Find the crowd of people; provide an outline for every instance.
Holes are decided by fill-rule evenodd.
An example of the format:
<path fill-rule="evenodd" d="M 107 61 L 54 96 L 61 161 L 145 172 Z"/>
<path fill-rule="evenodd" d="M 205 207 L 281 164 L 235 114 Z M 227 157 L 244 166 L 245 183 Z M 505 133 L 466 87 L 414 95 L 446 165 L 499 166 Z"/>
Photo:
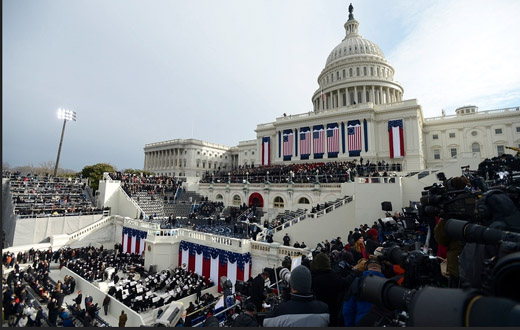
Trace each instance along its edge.
<path fill-rule="evenodd" d="M 181 299 L 196 293 L 197 300 L 201 299 L 201 291 L 215 285 L 212 281 L 181 267 L 179 267 L 173 270 L 167 269 L 154 274 L 150 274 L 144 278 L 139 277 L 137 280 L 133 274 L 129 274 L 127 278 L 115 281 L 109 286 L 108 295 L 112 296 L 127 306 L 138 312 L 144 312 L 151 308 L 157 308 L 168 304 L 173 301 Z"/>
<path fill-rule="evenodd" d="M 86 184 L 86 181 L 79 177 L 75 178 L 68 178 L 56 177 L 49 175 L 34 175 L 30 174 L 24 175 L 20 172 L 2 171 L 3 177 L 9 179 L 9 184 L 14 206 L 14 211 L 18 216 L 23 217 L 74 216 L 81 215 L 98 214 L 103 211 L 96 207 L 89 189 Z"/>
<path fill-rule="evenodd" d="M 122 189 L 131 197 L 135 195 L 139 192 L 145 192 L 155 198 L 158 198 L 164 200 L 176 193 L 179 183 L 174 177 L 164 176 L 145 175 L 145 174 L 140 175 L 136 174 L 116 172 L 114 173 L 109 173 L 109 175 L 112 179 L 121 181 Z"/>
<path fill-rule="evenodd" d="M 290 274 L 289 291 L 286 296 L 286 300 L 270 310 L 265 307 L 268 301 L 265 287 L 266 283 L 273 283 L 278 279 L 266 270 L 249 281 L 251 285 L 251 302 L 255 305 L 249 308 L 249 312 L 256 321 L 259 312 L 263 313 L 263 326 L 273 327 L 286 326 L 358 326 L 391 325 L 390 320 L 393 315 L 366 301 L 360 300 L 358 296 L 360 279 L 364 276 L 376 276 L 390 278 L 401 284 L 403 283 L 405 270 L 399 266 L 380 259 L 382 243 L 393 238 L 403 231 L 402 215 L 397 211 L 394 215 L 387 214 L 394 222 L 391 226 L 382 221 L 376 221 L 371 226 L 365 224 L 350 231 L 345 243 L 340 237 L 322 241 L 313 250 L 311 259 L 303 256 L 301 265 L 293 269 Z M 424 226 L 418 226 L 415 230 L 417 241 L 424 245 L 426 239 Z M 283 238 L 284 245 L 290 246 L 291 239 L 287 233 Z M 283 264 L 284 267 L 291 268 L 291 260 L 287 257 Z M 262 325 L 261 322 L 250 322 L 251 326 Z M 295 242 L 293 246 L 301 247 L 301 243 Z M 431 252 L 437 254 L 437 250 Z"/>
<path fill-rule="evenodd" d="M 393 162 L 392 164 L 384 161 L 385 160 L 376 162 L 368 160 L 365 161 L 362 157 L 358 160 L 350 161 L 342 161 L 307 163 L 297 164 L 277 165 L 261 166 L 257 167 L 251 166 L 239 166 L 238 168 L 228 172 L 224 171 L 207 171 L 204 175 L 200 182 L 205 183 L 215 182 L 218 183 L 241 183 L 245 182 L 256 183 L 260 183 L 268 181 L 272 183 L 286 183 L 290 182 L 299 183 L 312 183 L 318 180 L 324 183 L 342 183 L 354 180 L 355 177 L 384 177 L 395 176 L 395 172 L 399 172 L 402 168 L 400 163 Z"/>

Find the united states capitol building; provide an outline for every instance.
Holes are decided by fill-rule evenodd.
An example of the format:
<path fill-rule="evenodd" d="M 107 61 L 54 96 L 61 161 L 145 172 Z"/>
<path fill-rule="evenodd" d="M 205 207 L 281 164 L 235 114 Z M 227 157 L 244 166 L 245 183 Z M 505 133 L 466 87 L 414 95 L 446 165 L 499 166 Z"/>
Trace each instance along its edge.
<path fill-rule="evenodd" d="M 102 214 L 32 218 L 18 216 L 14 213 L 13 194 L 9 180 L 3 178 L 3 228 L 10 243 L 8 250 L 12 252 L 25 251 L 31 248 L 55 251 L 62 247 L 109 246 L 119 243 L 144 255 L 144 268 L 159 272 L 186 264 L 198 274 L 204 274 L 217 284 L 223 271 L 232 283 L 254 277 L 265 268 L 280 265 L 285 257 L 306 254 L 320 242 L 337 237 L 346 241 L 349 231 L 363 224 L 370 224 L 386 215 L 381 208 L 381 202 L 391 202 L 394 212 L 418 203 L 424 188 L 438 181 L 436 174 L 443 171 L 448 178 L 461 175 L 461 166 L 476 169 L 483 160 L 514 151 L 506 147 L 520 148 L 520 108 L 480 110 L 476 105 L 460 106 L 454 115 L 424 118 L 419 100 L 404 97 L 404 87 L 394 79 L 394 69 L 386 59 L 380 47 L 360 35 L 359 23 L 351 12 L 344 26 L 345 36 L 327 57 L 325 66 L 317 78 L 318 85 L 311 98 L 308 113 L 288 113 L 270 122 L 257 125 L 255 138 L 230 147 L 195 139 L 177 139 L 146 144 L 143 170 L 162 176 L 181 178 L 183 191 L 194 192 L 210 201 L 221 202 L 225 206 L 256 205 L 263 213 L 260 224 L 286 214 L 283 225 L 272 228 L 274 244 L 265 242 L 265 230 L 256 240 L 235 238 L 184 228 L 165 228 L 150 220 L 151 214 L 156 220 L 170 216 L 164 200 L 153 200 L 154 209 L 143 208 L 144 198 L 130 196 L 123 188 L 122 182 L 105 173 L 96 196 L 96 206 L 103 210 Z M 332 181 L 317 171 L 304 182 L 290 176 L 283 180 L 276 180 L 268 173 L 281 165 L 339 162 L 360 162 L 360 158 L 376 163 L 395 165 L 389 176 L 375 178 L 358 175 L 347 181 Z M 137 312 L 114 299 L 106 322 L 114 327 L 122 310 L 128 314 L 128 326 L 153 325 L 157 318 L 158 308 L 146 313 Z M 76 286 L 99 303 L 109 289 L 102 280 L 94 285 L 78 277 Z M 285 234 L 308 245 L 306 250 L 280 244 Z M 265 177 L 252 179 L 248 173 L 259 168 L 266 168 Z M 57 279 L 75 273 L 68 270 L 53 269 Z M 231 179 L 238 169 L 245 177 L 238 181 Z M 184 305 L 196 300 L 193 295 L 183 299 Z M 315 205 L 325 206 L 320 211 L 310 212 Z M 217 286 L 208 289 L 217 295 Z M 218 178 L 206 180 L 217 172 Z"/>
<path fill-rule="evenodd" d="M 312 97 L 311 111 L 304 113 L 287 114 L 271 122 L 257 125 L 255 139 L 239 142 L 237 146 L 228 147 L 194 139 L 178 139 L 147 144 L 144 148 L 144 169 L 158 174 L 184 177 L 191 181 L 201 177 L 205 172 L 219 169 L 225 171 L 241 166 L 279 165 L 292 163 L 346 161 L 362 158 L 373 161 L 400 162 L 404 171 L 418 171 L 428 169 L 439 169 L 455 162 L 461 157 L 475 157 L 482 160 L 506 153 L 514 153 L 505 146 L 520 147 L 520 112 L 518 107 L 502 109 L 480 110 L 477 105 L 466 105 L 456 109 L 456 114 L 425 119 L 418 99 L 404 97 L 404 87 L 394 79 L 395 70 L 385 58 L 383 51 L 376 43 L 363 38 L 359 31 L 360 24 L 351 13 L 345 24 L 345 37 L 330 53 L 326 60 L 325 66 L 317 78 L 318 86 Z M 312 142 L 310 153 L 306 155 L 300 150 L 301 138 L 306 131 L 314 132 L 316 128 L 326 130 L 333 128 L 338 130 L 337 149 L 330 153 L 329 143 L 324 143 L 324 152 L 318 152 Z M 389 134 L 389 122 L 402 121 L 402 149 L 399 155 L 392 155 Z M 348 143 L 348 124 L 360 125 L 361 148 L 353 153 Z M 283 140 L 288 136 L 292 138 L 291 150 L 286 150 Z M 269 148 L 262 142 L 269 141 Z"/>

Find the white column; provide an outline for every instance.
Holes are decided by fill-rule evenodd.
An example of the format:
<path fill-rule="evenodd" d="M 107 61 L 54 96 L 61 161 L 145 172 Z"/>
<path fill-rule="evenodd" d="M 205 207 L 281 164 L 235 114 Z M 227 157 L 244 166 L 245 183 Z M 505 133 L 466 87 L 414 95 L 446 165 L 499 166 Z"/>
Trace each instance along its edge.
<path fill-rule="evenodd" d="M 346 99 L 347 105 L 350 105 L 351 103 L 350 97 L 350 93 L 348 89 L 348 86 L 346 89 Z"/>
<path fill-rule="evenodd" d="M 366 87 L 367 86 L 363 85 L 362 99 L 362 103 L 366 103 L 367 102 L 366 97 Z"/>
<path fill-rule="evenodd" d="M 375 97 L 374 86 L 371 86 L 371 102 L 375 103 L 373 104 L 377 103 L 375 101 Z"/>
<path fill-rule="evenodd" d="M 356 85 L 355 87 L 354 85 L 354 100 L 356 104 L 358 104 L 357 89 Z"/>

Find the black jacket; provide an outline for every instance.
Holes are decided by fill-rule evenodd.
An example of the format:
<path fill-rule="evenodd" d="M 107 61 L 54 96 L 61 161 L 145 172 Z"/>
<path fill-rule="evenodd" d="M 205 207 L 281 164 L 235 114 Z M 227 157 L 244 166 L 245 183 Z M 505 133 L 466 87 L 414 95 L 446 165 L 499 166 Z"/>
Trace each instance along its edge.
<path fill-rule="evenodd" d="M 234 321 L 233 323 L 233 327 L 257 327 L 259 326 L 255 318 L 249 314 L 245 313 L 241 313 Z"/>

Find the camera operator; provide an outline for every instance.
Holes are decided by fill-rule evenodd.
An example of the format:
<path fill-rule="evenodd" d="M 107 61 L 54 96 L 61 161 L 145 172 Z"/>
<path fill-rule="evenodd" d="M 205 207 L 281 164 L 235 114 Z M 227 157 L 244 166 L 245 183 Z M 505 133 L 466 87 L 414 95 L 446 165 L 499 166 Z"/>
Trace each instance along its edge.
<path fill-rule="evenodd" d="M 251 303 L 247 303 L 245 306 L 245 310 L 235 319 L 232 326 L 235 327 L 259 327 L 258 323 L 256 319 L 256 309 L 255 305 Z"/>
<path fill-rule="evenodd" d="M 330 259 L 326 253 L 318 253 L 313 259 L 310 265 L 310 267 L 312 278 L 312 283 L 311 288 L 317 299 L 323 301 L 328 305 L 330 314 L 330 326 L 338 326 L 339 315 L 342 299 L 346 289 L 344 280 L 337 274 L 332 271 Z"/>
<path fill-rule="evenodd" d="M 262 307 L 262 304 L 265 299 L 264 286 L 265 288 L 265 282 L 269 277 L 269 273 L 266 271 L 262 271 L 264 272 L 260 273 L 253 279 L 251 289 L 251 299 L 250 297 L 251 302 L 255 305 L 257 311 L 260 311 Z"/>
<path fill-rule="evenodd" d="M 328 305 L 314 297 L 311 290 L 312 278 L 310 270 L 302 264 L 293 269 L 290 275 L 290 300 L 281 303 L 275 307 L 273 311 L 266 316 L 263 322 L 263 327 L 327 327 L 330 319 Z"/>
<path fill-rule="evenodd" d="M 447 247 L 447 270 L 449 274 L 449 288 L 456 288 L 460 286 L 459 271 L 459 256 L 463 247 L 463 242 L 449 238 L 446 234 L 445 227 L 447 219 L 440 218 L 434 229 L 434 237 L 438 244 Z M 445 180 L 447 186 L 451 186 L 452 189 L 458 190 L 462 190 L 466 187 L 471 185 L 470 181 L 465 177 L 461 176 L 450 179 L 449 182 Z"/>
<path fill-rule="evenodd" d="M 383 274 L 383 265 L 376 256 L 371 256 L 365 264 L 365 270 L 360 277 L 355 278 L 350 287 L 342 308 L 342 314 L 345 326 L 370 326 L 381 325 L 376 323 L 380 322 L 382 310 L 370 302 L 360 299 L 361 289 L 363 278 L 371 275 L 385 278 Z"/>

